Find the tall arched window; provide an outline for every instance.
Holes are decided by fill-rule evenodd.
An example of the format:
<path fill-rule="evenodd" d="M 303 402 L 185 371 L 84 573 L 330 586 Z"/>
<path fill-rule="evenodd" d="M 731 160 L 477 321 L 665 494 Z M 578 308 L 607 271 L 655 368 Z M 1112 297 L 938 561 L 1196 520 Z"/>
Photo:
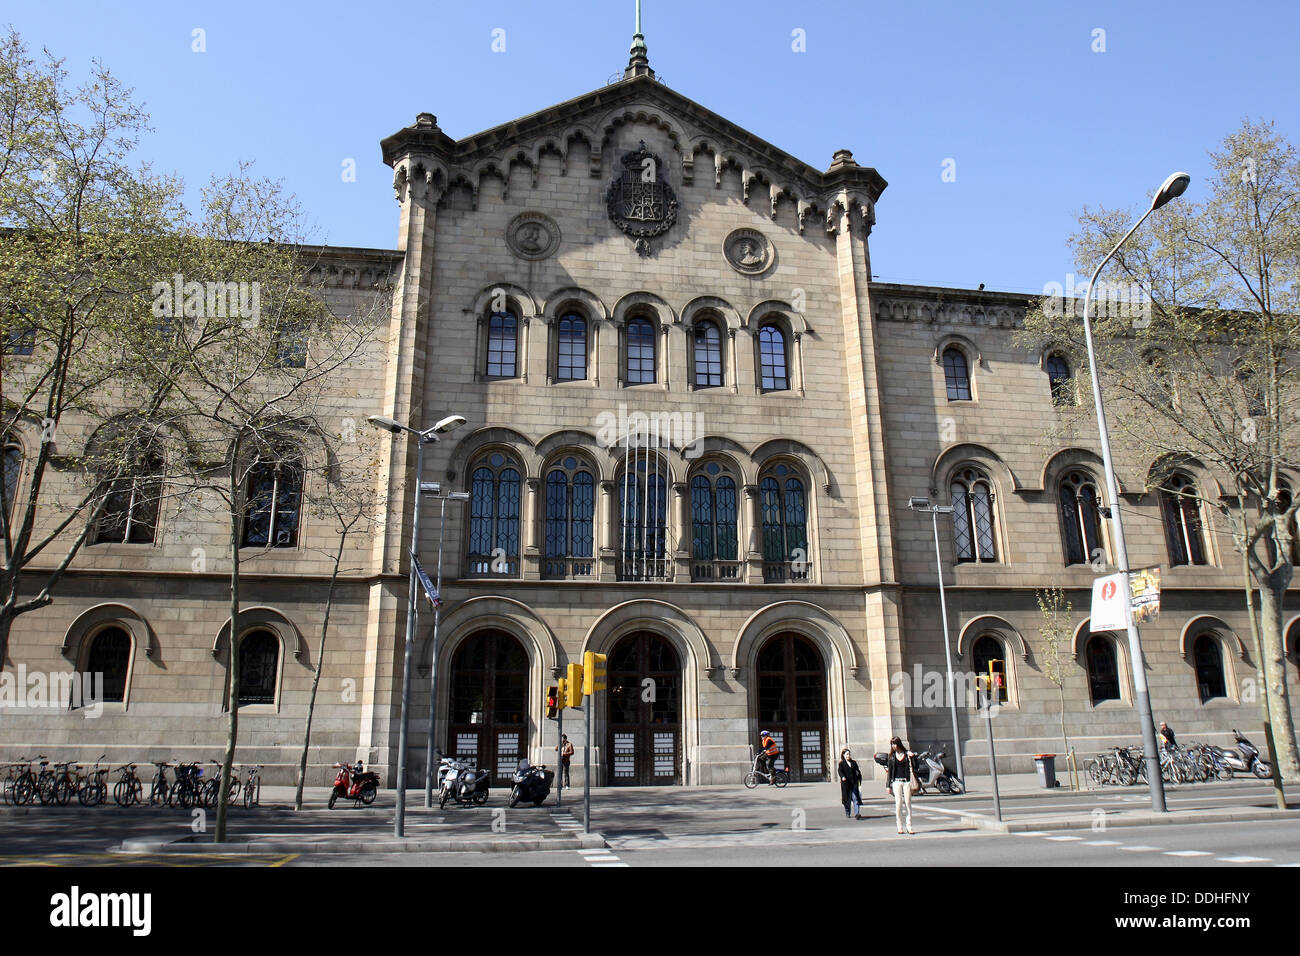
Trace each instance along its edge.
<path fill-rule="evenodd" d="M 972 396 L 967 358 L 960 348 L 953 346 L 944 350 L 942 357 L 947 393 L 948 401 L 970 400 Z"/>
<path fill-rule="evenodd" d="M 261 629 L 246 634 L 239 643 L 239 685 L 238 706 L 253 704 L 275 704 L 280 648 L 278 636 L 267 630 Z"/>
<path fill-rule="evenodd" d="M 1063 476 L 1060 482 L 1058 496 L 1061 516 L 1066 565 L 1091 563 L 1094 555 L 1103 556 L 1099 507 L 1099 495 L 1096 483 L 1086 472 L 1074 471 Z"/>
<path fill-rule="evenodd" d="M 545 490 L 545 545 L 544 576 L 548 578 L 589 577 L 594 574 L 594 539 L 593 528 L 594 506 L 594 480 L 591 467 L 580 458 L 568 456 L 553 466 L 547 474 Z"/>
<path fill-rule="evenodd" d="M 954 477 L 951 487 L 956 554 L 958 562 L 993 562 L 997 561 L 993 513 L 993 493 L 989 479 L 974 469 L 965 469 Z"/>
<path fill-rule="evenodd" d="M 762 390 L 767 391 L 788 390 L 789 386 L 787 367 L 787 352 L 785 335 L 779 327 L 773 324 L 762 326 L 759 332 L 760 384 Z"/>
<path fill-rule="evenodd" d="M 498 452 L 491 454 L 472 471 L 470 496 L 470 531 L 468 561 L 468 574 L 481 576 L 512 576 L 518 574 L 520 549 L 519 533 L 521 478 L 517 465 L 503 454 Z"/>
<path fill-rule="evenodd" d="M 1210 634 L 1199 634 L 1193 643 L 1193 652 L 1199 695 L 1202 703 L 1215 698 L 1223 698 L 1227 696 L 1222 650 L 1219 640 Z"/>
<path fill-rule="evenodd" d="M 696 388 L 717 387 L 723 384 L 721 335 L 716 322 L 706 320 L 698 323 L 694 331 L 695 348 L 694 365 L 695 384 Z"/>
<path fill-rule="evenodd" d="M 494 312 L 489 319 L 487 354 L 485 372 L 486 376 L 492 378 L 508 378 L 515 377 L 517 373 L 518 319 L 512 312 Z"/>
<path fill-rule="evenodd" d="M 1094 705 L 1104 701 L 1121 699 L 1119 679 L 1117 651 L 1114 636 L 1108 633 L 1093 634 L 1088 641 L 1085 652 L 1085 661 L 1089 684 L 1091 700 Z"/>
<path fill-rule="evenodd" d="M 296 547 L 297 543 L 302 493 L 302 466 L 294 461 L 259 462 L 250 472 L 247 484 L 247 500 L 242 544 L 246 547 Z"/>
<path fill-rule="evenodd" d="M 811 557 L 809 553 L 806 525 L 807 504 L 803 481 L 786 464 L 778 464 L 759 480 L 765 582 L 806 581 L 810 578 Z"/>
<path fill-rule="evenodd" d="M 618 579 L 627 581 L 662 580 L 670 575 L 666 559 L 667 547 L 666 499 L 668 473 L 665 464 L 654 453 L 647 453 L 642 457 L 634 457 L 618 483 L 618 538 L 619 556 Z"/>
<path fill-rule="evenodd" d="M 12 517 L 23 465 L 23 455 L 21 447 L 16 444 L 6 444 L 3 448 L 3 483 L 4 507 L 6 516 Z"/>
<path fill-rule="evenodd" d="M 627 325 L 627 373 L 626 380 L 629 385 L 652 383 L 656 381 L 655 332 L 653 324 L 646 318 L 639 317 L 631 320 Z"/>
<path fill-rule="evenodd" d="M 99 699 L 105 702 L 123 703 L 130 661 L 131 641 L 130 635 L 121 627 L 108 627 L 93 636 L 86 659 L 86 671 L 92 675 L 92 690 L 98 681 L 102 680 L 102 690 Z"/>
<path fill-rule="evenodd" d="M 736 481 L 715 460 L 707 463 L 694 475 L 691 482 L 692 554 L 692 580 L 739 580 L 737 521 L 738 509 Z"/>
<path fill-rule="evenodd" d="M 560 320 L 558 326 L 557 357 L 557 381 L 578 381 L 587 379 L 587 324 L 585 319 L 576 314 L 571 313 L 563 316 Z"/>
<path fill-rule="evenodd" d="M 1054 353 L 1047 358 L 1045 368 L 1049 379 L 1049 383 L 1053 404 L 1059 406 L 1074 405 L 1074 382 L 1068 361 L 1058 353 Z"/>
<path fill-rule="evenodd" d="M 1005 649 L 1001 640 L 991 635 L 982 635 L 974 642 L 972 653 L 974 672 L 977 676 L 989 674 L 989 664 L 993 661 L 993 673 L 1001 676 L 1000 689 L 997 698 L 999 702 L 1007 702 L 1009 698 Z"/>
<path fill-rule="evenodd" d="M 1203 565 L 1207 564 L 1200 509 L 1197 490 L 1190 478 L 1181 474 L 1175 474 L 1166 481 L 1160 492 L 1165 527 L 1170 556 L 1171 565 Z"/>
<path fill-rule="evenodd" d="M 162 485 L 163 462 L 159 456 L 150 453 L 143 456 L 136 467 L 134 475 L 120 478 L 113 482 L 107 493 L 107 499 L 95 530 L 94 543 L 150 543 L 154 542 Z"/>
<path fill-rule="evenodd" d="M 1159 350 L 1152 350 L 1143 357 L 1148 369 L 1148 376 L 1145 396 L 1150 404 L 1164 408 L 1171 407 L 1174 403 L 1174 392 L 1172 378 L 1165 353 Z"/>

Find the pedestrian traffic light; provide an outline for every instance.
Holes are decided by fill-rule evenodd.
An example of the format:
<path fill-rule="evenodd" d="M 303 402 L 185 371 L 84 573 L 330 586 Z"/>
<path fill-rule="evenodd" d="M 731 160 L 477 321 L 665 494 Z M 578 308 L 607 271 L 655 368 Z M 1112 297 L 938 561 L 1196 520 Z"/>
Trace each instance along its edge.
<path fill-rule="evenodd" d="M 584 656 L 583 672 L 584 676 L 583 693 L 588 696 L 593 694 L 597 691 L 606 689 L 606 667 L 607 655 L 587 651 Z"/>
<path fill-rule="evenodd" d="M 546 715 L 547 719 L 556 719 L 559 707 L 559 685 L 550 685 L 547 690 L 546 705 L 547 711 Z"/>
<path fill-rule="evenodd" d="M 572 708 L 582 707 L 583 699 L 583 666 L 575 663 L 569 663 L 567 670 L 565 706 Z"/>

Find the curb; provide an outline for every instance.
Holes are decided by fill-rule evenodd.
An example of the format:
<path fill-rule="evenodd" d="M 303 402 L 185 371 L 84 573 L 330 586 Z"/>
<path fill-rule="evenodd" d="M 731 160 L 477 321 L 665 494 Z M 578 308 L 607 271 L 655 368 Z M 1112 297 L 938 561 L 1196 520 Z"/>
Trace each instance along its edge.
<path fill-rule="evenodd" d="M 1202 824 L 1291 819 L 1300 820 L 1300 812 L 1273 808 L 1259 808 L 1246 810 L 1169 811 L 1161 815 L 1153 812 L 1139 813 L 1123 813 L 1109 812 L 1102 819 L 1104 823 L 1103 829 L 1140 826 Z M 961 822 L 974 828 L 1003 833 L 1013 833 L 1064 830 L 1093 830 L 1097 819 L 1090 814 L 1073 817 L 1058 817 L 1039 820 L 1004 820 L 1000 822 L 987 816 L 972 814 L 961 814 L 958 818 Z"/>
<path fill-rule="evenodd" d="M 511 852 L 596 849 L 607 846 L 604 837 L 597 833 L 558 837 L 529 837 L 513 839 L 360 839 L 305 841 L 291 839 L 242 841 L 217 844 L 213 842 L 142 840 L 125 840 L 114 852 L 125 854 L 218 854 L 229 855 L 252 854 L 314 854 L 347 853 L 373 854 L 455 852 Z"/>

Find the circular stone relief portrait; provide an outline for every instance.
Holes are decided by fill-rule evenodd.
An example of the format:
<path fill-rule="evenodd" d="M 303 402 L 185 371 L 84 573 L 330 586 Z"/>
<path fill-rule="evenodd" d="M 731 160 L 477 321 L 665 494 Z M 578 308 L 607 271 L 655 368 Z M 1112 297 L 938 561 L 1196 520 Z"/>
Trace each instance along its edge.
<path fill-rule="evenodd" d="M 775 252 L 771 244 L 761 232 L 753 229 L 743 228 L 731 232 L 724 241 L 723 250 L 728 263 L 739 272 L 750 275 L 760 274 L 768 270 L 774 264 Z"/>
<path fill-rule="evenodd" d="M 546 258 L 552 255 L 558 247 L 561 236 L 558 225 L 547 215 L 537 212 L 524 212 L 513 218 L 506 230 L 506 242 L 514 255 L 525 260 L 537 260 Z"/>

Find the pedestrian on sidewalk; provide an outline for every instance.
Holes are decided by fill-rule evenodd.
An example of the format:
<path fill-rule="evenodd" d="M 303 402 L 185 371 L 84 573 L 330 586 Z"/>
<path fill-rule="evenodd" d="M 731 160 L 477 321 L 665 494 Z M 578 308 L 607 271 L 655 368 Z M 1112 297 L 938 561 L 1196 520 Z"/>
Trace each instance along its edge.
<path fill-rule="evenodd" d="M 847 817 L 851 816 L 858 821 L 862 819 L 860 811 L 862 801 L 860 790 L 862 775 L 857 763 L 852 759 L 850 750 L 846 747 L 842 750 L 838 770 L 841 787 L 842 802 Z"/>
<path fill-rule="evenodd" d="M 901 738 L 896 736 L 891 739 L 888 760 L 887 790 L 892 790 L 895 798 L 896 820 L 899 834 L 904 833 L 904 823 L 908 834 L 913 834 L 911 815 L 911 797 L 920 784 L 916 776 L 915 753 L 907 750 Z M 904 816 L 906 810 L 906 822 Z"/>
<path fill-rule="evenodd" d="M 560 752 L 562 783 L 562 787 L 567 788 L 571 788 L 570 777 L 570 767 L 572 758 L 574 754 L 574 747 L 566 735 L 562 735 L 562 742 L 559 748 Z"/>

